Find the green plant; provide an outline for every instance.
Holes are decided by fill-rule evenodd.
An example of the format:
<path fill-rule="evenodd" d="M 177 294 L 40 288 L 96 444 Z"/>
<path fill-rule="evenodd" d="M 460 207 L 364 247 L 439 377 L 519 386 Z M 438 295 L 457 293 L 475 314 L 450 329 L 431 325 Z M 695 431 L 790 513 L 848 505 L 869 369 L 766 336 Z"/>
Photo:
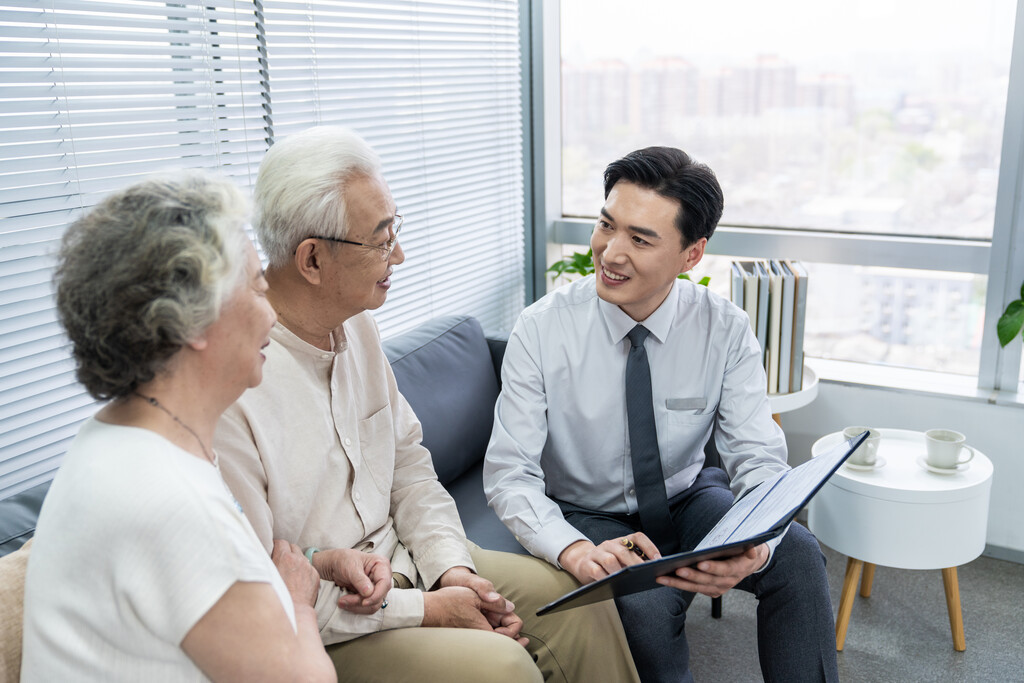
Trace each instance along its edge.
<path fill-rule="evenodd" d="M 561 259 L 548 268 L 546 272 L 552 273 L 552 280 L 565 276 L 574 274 L 584 276 L 591 274 L 595 271 L 593 260 L 592 250 L 588 248 L 587 252 L 574 252 L 571 256 Z M 705 276 L 697 283 L 706 286 L 710 283 L 710 276 Z M 681 279 L 692 280 L 687 273 L 682 273 L 677 277 Z"/>
<path fill-rule="evenodd" d="M 997 332 L 1000 343 L 1002 347 L 1006 346 L 1017 336 L 1022 333 L 1022 329 L 1024 329 L 1024 282 L 1022 282 L 1021 289 L 1021 298 L 1015 301 L 1011 301 L 997 323 Z"/>

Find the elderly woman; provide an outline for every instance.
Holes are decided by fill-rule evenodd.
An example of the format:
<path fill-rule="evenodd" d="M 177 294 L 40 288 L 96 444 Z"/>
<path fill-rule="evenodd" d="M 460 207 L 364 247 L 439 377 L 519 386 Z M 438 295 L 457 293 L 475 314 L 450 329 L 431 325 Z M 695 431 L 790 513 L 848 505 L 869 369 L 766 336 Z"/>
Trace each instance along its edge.
<path fill-rule="evenodd" d="M 63 240 L 56 277 L 57 311 L 71 341 L 79 379 L 93 397 L 109 402 L 81 427 L 53 483 L 42 510 L 27 570 L 22 681 L 336 680 L 334 670 L 321 645 L 313 604 L 319 584 L 316 573 L 296 547 L 277 540 L 269 558 L 223 481 L 210 445 L 218 417 L 245 389 L 261 382 L 264 347 L 276 316 L 264 296 L 266 285 L 257 255 L 242 229 L 248 207 L 231 183 L 195 173 L 182 173 L 159 180 L 146 181 L 110 197 L 71 227 Z"/>

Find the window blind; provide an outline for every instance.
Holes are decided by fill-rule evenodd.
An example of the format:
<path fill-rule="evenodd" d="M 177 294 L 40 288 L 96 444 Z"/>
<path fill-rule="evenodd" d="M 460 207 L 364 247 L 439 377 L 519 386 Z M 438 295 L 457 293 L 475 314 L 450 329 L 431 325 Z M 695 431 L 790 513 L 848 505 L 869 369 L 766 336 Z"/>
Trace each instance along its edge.
<path fill-rule="evenodd" d="M 400 332 L 431 316 L 459 313 L 474 314 L 487 332 L 509 331 L 524 302 L 524 273 L 521 78 L 518 7 L 516 2 L 315 2 L 268 0 L 263 2 L 275 132 L 278 137 L 319 124 L 342 124 L 357 130 L 381 154 L 385 175 L 405 222 L 401 238 L 407 261 L 396 268 L 388 302 L 375 314 L 384 335 Z"/>
<path fill-rule="evenodd" d="M 78 215 L 108 193 L 146 174 L 175 167 L 215 168 L 248 186 L 266 147 L 253 6 L 240 8 L 228 0 L 205 0 L 202 6 L 148 2 L 76 2 L 54 0 L 43 2 L 0 3 L 0 498 L 50 478 L 82 420 L 95 412 L 96 405 L 74 378 L 74 367 L 52 303 L 51 270 L 61 234 Z"/>
<path fill-rule="evenodd" d="M 54 254 L 66 225 L 108 193 L 152 172 L 177 167 L 216 169 L 251 188 L 261 158 L 273 140 L 316 124 L 342 124 L 358 130 L 381 154 L 387 178 L 406 222 L 401 241 L 408 260 L 396 269 L 390 300 L 377 314 L 384 335 L 399 333 L 430 317 L 453 313 L 474 314 L 492 334 L 509 330 L 524 302 L 524 225 L 518 7 L 516 2 L 248 2 L 225 0 L 173 3 L 132 0 L 0 0 L 0 499 L 51 478 L 80 423 L 97 408 L 74 378 L 73 365 L 53 308 L 51 280 Z"/>

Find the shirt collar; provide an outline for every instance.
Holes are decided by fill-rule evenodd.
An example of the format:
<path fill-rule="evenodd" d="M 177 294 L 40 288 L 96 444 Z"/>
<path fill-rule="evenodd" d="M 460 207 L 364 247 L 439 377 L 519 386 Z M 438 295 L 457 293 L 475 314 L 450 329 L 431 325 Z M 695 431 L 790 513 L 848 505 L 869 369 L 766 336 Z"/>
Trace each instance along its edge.
<path fill-rule="evenodd" d="M 271 329 L 270 337 L 284 346 L 310 356 L 323 360 L 332 359 L 337 353 L 341 353 L 347 350 L 348 345 L 343 324 L 334 330 L 331 335 L 332 351 L 326 351 L 310 344 L 296 335 L 278 320 Z"/>
<path fill-rule="evenodd" d="M 665 300 L 646 320 L 641 323 L 659 342 L 664 343 L 672 326 L 678 308 L 677 303 L 679 295 L 677 282 L 673 286 Z M 616 305 L 598 298 L 598 306 L 613 344 L 619 344 L 638 323 Z"/>

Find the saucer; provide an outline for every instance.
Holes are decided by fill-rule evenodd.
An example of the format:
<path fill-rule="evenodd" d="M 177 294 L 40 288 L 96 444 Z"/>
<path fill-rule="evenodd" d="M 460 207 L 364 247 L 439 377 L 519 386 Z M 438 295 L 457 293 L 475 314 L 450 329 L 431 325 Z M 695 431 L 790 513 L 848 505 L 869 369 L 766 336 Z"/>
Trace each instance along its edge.
<path fill-rule="evenodd" d="M 872 471 L 884 467 L 886 463 L 886 459 L 883 457 L 877 457 L 874 465 L 862 465 L 851 463 L 848 461 L 843 465 L 851 470 L 860 471 Z"/>
<path fill-rule="evenodd" d="M 970 466 L 970 462 L 961 463 L 956 468 L 940 468 L 928 464 L 925 456 L 921 456 L 917 458 L 917 464 L 932 473 L 943 475 L 948 475 L 966 471 Z"/>

